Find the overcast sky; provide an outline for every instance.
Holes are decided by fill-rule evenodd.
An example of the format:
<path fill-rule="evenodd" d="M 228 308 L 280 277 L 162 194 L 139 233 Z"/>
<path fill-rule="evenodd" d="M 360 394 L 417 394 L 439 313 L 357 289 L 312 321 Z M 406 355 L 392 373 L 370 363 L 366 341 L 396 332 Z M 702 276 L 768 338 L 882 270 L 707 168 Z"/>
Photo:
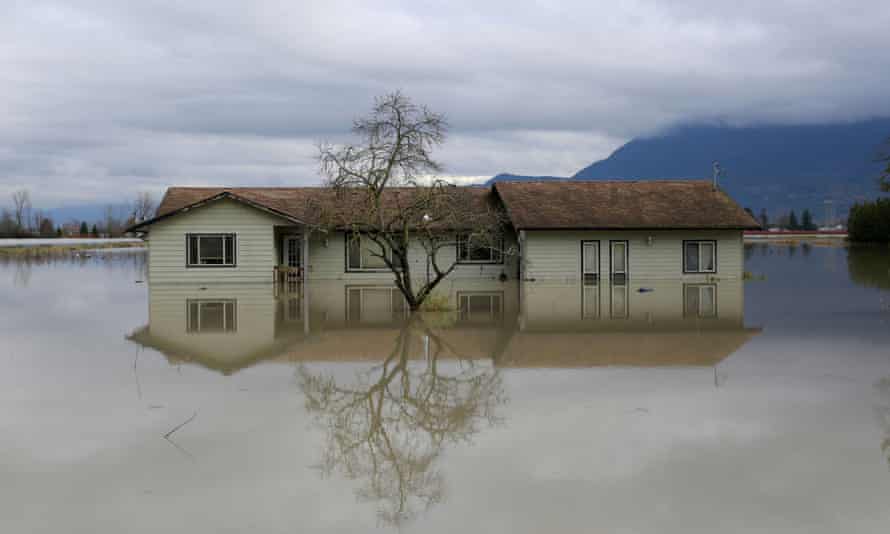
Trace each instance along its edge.
<path fill-rule="evenodd" d="M 12 190 L 27 186 L 38 207 L 126 200 L 143 188 L 160 192 L 166 185 L 317 185 L 316 142 L 342 140 L 354 117 L 368 111 L 374 97 L 397 88 L 450 118 L 452 133 L 438 156 L 453 177 L 488 177 L 499 172 L 567 175 L 606 155 L 626 140 L 679 122 L 720 120 L 734 123 L 839 121 L 890 114 L 890 3 L 886 0 L 764 0 L 576 1 L 560 3 L 504 1 L 350 1 L 108 0 L 78 1 L 0 0 L 0 205 L 7 205 Z"/>

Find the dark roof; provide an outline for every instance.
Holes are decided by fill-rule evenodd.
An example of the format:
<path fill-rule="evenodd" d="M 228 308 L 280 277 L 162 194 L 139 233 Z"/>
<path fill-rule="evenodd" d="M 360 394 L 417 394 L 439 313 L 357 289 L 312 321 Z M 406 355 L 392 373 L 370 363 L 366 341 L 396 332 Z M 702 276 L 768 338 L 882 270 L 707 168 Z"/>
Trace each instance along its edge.
<path fill-rule="evenodd" d="M 127 231 L 144 231 L 149 226 L 165 218 L 219 199 L 226 198 L 241 202 L 274 214 L 295 223 L 329 227 L 341 227 L 361 222 L 355 219 L 367 206 L 363 190 L 358 189 L 337 191 L 324 187 L 235 187 L 231 188 L 215 187 L 169 187 L 156 212 L 156 216 L 131 227 Z M 460 211 L 450 210 L 441 220 L 449 220 L 449 227 L 459 226 L 459 221 L 486 210 L 492 199 L 489 187 L 455 187 L 445 190 L 445 194 L 436 196 L 437 203 L 458 206 Z M 412 187 L 394 187 L 386 189 L 383 198 L 383 206 L 394 213 L 398 211 L 397 206 L 411 205 L 412 196 L 425 189 Z"/>
<path fill-rule="evenodd" d="M 709 181 L 686 180 L 614 181 L 549 180 L 522 182 L 498 182 L 493 186 L 506 208 L 508 217 L 516 229 L 756 229 L 760 227 L 756 220 L 720 189 L 715 189 Z"/>
<path fill-rule="evenodd" d="M 449 190 L 448 201 L 462 210 L 441 218 L 450 228 L 459 226 L 459 221 L 486 210 L 493 200 L 492 189 L 504 205 L 509 220 L 516 229 L 760 229 L 759 223 L 720 189 L 715 190 L 710 182 L 686 180 L 630 181 L 597 181 L 550 180 L 522 182 L 498 182 L 491 189 L 482 187 L 454 187 Z M 156 217 L 134 225 L 127 231 L 142 231 L 157 221 L 217 199 L 228 198 L 268 212 L 295 223 L 340 228 L 359 221 L 354 220 L 364 206 L 361 189 L 338 193 L 326 187 L 257 187 L 253 188 L 191 187 L 170 187 L 161 202 Z M 384 206 L 392 208 L 409 201 L 421 188 L 390 188 L 385 191 Z"/>

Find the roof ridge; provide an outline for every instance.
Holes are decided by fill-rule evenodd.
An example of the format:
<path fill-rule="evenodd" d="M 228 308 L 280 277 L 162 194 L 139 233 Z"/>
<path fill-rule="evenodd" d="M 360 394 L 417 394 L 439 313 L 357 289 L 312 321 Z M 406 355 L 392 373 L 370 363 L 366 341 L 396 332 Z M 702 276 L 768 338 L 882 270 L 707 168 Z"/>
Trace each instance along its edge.
<path fill-rule="evenodd" d="M 494 182 L 493 186 L 504 185 L 524 185 L 529 184 L 534 185 L 557 184 L 562 184 L 566 183 L 575 184 L 637 184 L 639 183 L 648 184 L 658 183 L 663 184 L 667 183 L 694 184 L 698 184 L 702 183 L 710 185 L 713 180 L 704 178 L 672 179 L 580 179 L 565 178 L 567 179 L 531 180 L 505 180 Z"/>

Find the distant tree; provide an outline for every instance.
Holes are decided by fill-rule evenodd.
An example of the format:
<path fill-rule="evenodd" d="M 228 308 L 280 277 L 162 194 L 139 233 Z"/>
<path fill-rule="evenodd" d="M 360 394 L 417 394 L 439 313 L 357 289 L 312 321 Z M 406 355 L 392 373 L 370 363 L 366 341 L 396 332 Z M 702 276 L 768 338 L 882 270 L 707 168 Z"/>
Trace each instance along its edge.
<path fill-rule="evenodd" d="M 809 209 L 805 209 L 802 214 L 801 221 L 801 229 L 808 231 L 812 231 L 817 229 L 817 227 L 813 220 L 812 214 Z"/>
<path fill-rule="evenodd" d="M 41 215 L 39 219 L 39 223 L 37 226 L 37 233 L 42 237 L 52 237 L 56 234 L 55 225 L 51 218 Z"/>
<path fill-rule="evenodd" d="M 16 226 L 16 230 L 17 234 L 22 235 L 26 232 L 26 227 L 29 223 L 31 204 L 29 191 L 26 189 L 15 191 L 12 196 L 14 209 L 14 215 Z"/>
<path fill-rule="evenodd" d="M 91 230 L 90 235 L 95 238 L 99 237 L 99 233 L 98 229 L 97 224 L 94 223 Z"/>
<path fill-rule="evenodd" d="M 847 224 L 850 241 L 867 242 L 890 242 L 890 198 L 882 198 L 871 202 L 856 203 L 850 210 Z"/>
<path fill-rule="evenodd" d="M 766 208 L 762 208 L 760 214 L 759 218 L 761 226 L 766 230 L 769 226 L 769 219 L 768 214 Z"/>
<path fill-rule="evenodd" d="M 7 209 L 3 209 L 0 213 L 0 237 L 14 237 L 16 233 L 16 224 L 11 212 Z"/>
<path fill-rule="evenodd" d="M 156 209 L 156 205 L 152 193 L 145 191 L 140 191 L 137 195 L 132 207 L 131 214 L 130 216 L 133 223 L 143 221 L 153 216 Z"/>
<path fill-rule="evenodd" d="M 798 221 L 797 216 L 794 210 L 790 212 L 788 224 L 788 229 L 793 230 L 799 230 L 800 226 Z"/>
<path fill-rule="evenodd" d="M 87 236 L 89 233 L 88 225 L 87 225 L 86 221 L 81 221 L 79 229 L 79 235 L 82 236 Z"/>
<path fill-rule="evenodd" d="M 120 219 L 115 214 L 115 208 L 111 205 L 106 205 L 104 209 L 103 226 L 103 232 L 106 237 L 113 237 L 118 236 L 121 232 L 121 227 L 122 225 Z"/>
<path fill-rule="evenodd" d="M 59 238 L 63 237 L 63 230 L 61 226 L 60 226 L 56 228 L 56 237 L 60 237 Z"/>

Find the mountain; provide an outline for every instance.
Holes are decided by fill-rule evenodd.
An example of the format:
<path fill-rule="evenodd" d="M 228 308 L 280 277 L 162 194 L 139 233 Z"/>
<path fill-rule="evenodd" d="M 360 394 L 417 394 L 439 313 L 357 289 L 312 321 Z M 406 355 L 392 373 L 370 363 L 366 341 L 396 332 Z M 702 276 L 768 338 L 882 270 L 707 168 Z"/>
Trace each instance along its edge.
<path fill-rule="evenodd" d="M 536 181 L 560 179 L 566 179 L 566 177 L 546 176 L 533 176 L 519 175 L 507 173 L 500 173 L 486 181 L 484 185 L 489 186 L 495 182 L 506 181 Z"/>
<path fill-rule="evenodd" d="M 724 171 L 719 184 L 740 203 L 757 211 L 764 207 L 775 214 L 792 209 L 808 208 L 821 216 L 824 201 L 832 199 L 837 215 L 842 215 L 855 200 L 877 196 L 876 181 L 882 167 L 876 160 L 890 135 L 890 119 L 874 119 L 855 123 L 812 125 L 733 127 L 718 125 L 686 125 L 669 130 L 660 135 L 632 140 L 615 151 L 608 158 L 594 163 L 575 174 L 574 179 L 712 178 L 712 163 L 718 160 Z"/>
<path fill-rule="evenodd" d="M 743 206 L 750 207 L 756 212 L 765 207 L 772 215 L 809 208 L 821 223 L 824 218 L 826 200 L 832 200 L 835 217 L 843 217 L 851 204 L 858 200 L 878 195 L 877 179 L 882 167 L 876 160 L 890 134 L 890 118 L 840 124 L 733 127 L 724 125 L 686 125 L 673 128 L 658 135 L 634 139 L 619 148 L 608 157 L 577 172 L 572 178 L 581 180 L 614 179 L 711 179 L 713 161 L 719 161 L 724 172 L 719 184 Z M 552 178 L 501 174 L 489 180 L 535 180 Z"/>

